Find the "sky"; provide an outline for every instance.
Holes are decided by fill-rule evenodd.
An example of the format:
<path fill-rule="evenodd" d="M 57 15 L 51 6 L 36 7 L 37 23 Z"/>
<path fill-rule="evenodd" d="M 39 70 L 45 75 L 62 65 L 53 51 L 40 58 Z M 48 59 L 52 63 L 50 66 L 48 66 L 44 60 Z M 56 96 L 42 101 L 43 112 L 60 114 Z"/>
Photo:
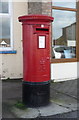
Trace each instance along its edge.
<path fill-rule="evenodd" d="M 53 26 L 53 39 L 56 39 L 62 36 L 62 28 L 65 27 L 66 27 L 74 23 L 75 21 L 76 23 L 76 12 L 68 11 L 56 10 L 52 10 L 52 16 L 54 17 Z M 76 4 L 75 1 L 77 0 L 72 0 L 72 3 L 71 1 L 70 3 L 71 0 L 62 0 L 62 3 L 61 0 L 53 0 L 53 1 L 52 5 L 55 6 L 65 7 L 69 8 L 67 7 L 72 8 L 76 8 Z"/>
<path fill-rule="evenodd" d="M 62 2 L 56 2 L 56 1 L 52 3 L 53 6 L 57 6 L 66 7 L 72 8 L 76 8 L 76 4 L 73 2 L 69 2 L 62 0 Z M 64 2 L 63 3 L 63 1 L 64 1 Z"/>
<path fill-rule="evenodd" d="M 1 37 L 6 38 L 10 38 L 10 20 L 8 16 L 4 17 L 3 18 L 0 14 L 0 38 L 3 38 Z M 0 13 L 8 13 L 8 6 L 7 2 L 3 2 L 3 5 L 2 2 L 0 2 Z"/>
<path fill-rule="evenodd" d="M 8 3 L 6 2 L 0 2 L 0 13 L 4 12 L 2 13 L 8 13 Z"/>
<path fill-rule="evenodd" d="M 3 38 L 1 37 L 6 38 L 10 38 L 10 19 L 6 17 L 4 18 L 6 19 L 2 19 L 0 16 L 0 38 Z"/>
<path fill-rule="evenodd" d="M 54 20 L 52 24 L 53 24 L 53 39 L 56 39 L 60 37 L 61 35 L 62 37 L 62 28 L 66 27 L 76 22 L 76 13 L 74 12 L 68 11 L 54 10 L 52 11 L 52 15 L 54 18 Z"/>

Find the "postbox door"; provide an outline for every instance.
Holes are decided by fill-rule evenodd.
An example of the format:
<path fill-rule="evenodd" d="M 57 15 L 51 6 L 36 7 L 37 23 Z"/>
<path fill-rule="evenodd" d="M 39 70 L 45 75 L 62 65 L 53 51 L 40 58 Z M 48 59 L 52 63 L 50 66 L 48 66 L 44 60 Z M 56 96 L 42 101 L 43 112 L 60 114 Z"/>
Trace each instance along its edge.
<path fill-rule="evenodd" d="M 33 59 L 34 58 L 32 62 L 34 63 L 32 63 L 34 67 L 33 66 L 33 70 L 32 73 L 33 71 L 32 78 L 35 83 L 36 82 L 41 82 L 50 80 L 50 43 L 49 34 L 47 34 L 43 33 L 45 34 L 41 33 L 43 34 L 37 33 L 39 34 L 34 34 L 33 37 L 33 48 L 34 46 L 33 53 L 34 51 L 33 55 Z"/>

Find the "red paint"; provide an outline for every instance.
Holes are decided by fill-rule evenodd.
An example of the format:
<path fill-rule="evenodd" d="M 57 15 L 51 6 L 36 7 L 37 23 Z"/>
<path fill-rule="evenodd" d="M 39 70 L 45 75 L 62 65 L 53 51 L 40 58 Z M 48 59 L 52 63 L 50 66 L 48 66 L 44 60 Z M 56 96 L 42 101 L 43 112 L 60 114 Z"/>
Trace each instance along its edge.
<path fill-rule="evenodd" d="M 22 22 L 23 28 L 23 75 L 24 81 L 33 82 L 42 82 L 50 80 L 50 45 L 51 47 L 50 42 L 51 44 L 50 37 L 50 33 L 51 35 L 50 28 L 50 24 L 53 20 L 53 17 L 51 17 L 43 15 L 27 15 L 29 16 L 25 16 L 19 17 L 19 21 Z M 39 48 L 39 36 L 45 36 L 45 48 Z"/>

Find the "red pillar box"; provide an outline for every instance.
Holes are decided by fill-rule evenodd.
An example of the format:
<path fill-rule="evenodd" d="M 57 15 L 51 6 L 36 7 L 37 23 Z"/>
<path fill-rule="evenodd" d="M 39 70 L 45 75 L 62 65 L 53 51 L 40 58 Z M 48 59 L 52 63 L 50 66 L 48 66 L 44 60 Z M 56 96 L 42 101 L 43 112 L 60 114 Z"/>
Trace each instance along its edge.
<path fill-rule="evenodd" d="M 53 22 L 53 17 L 42 15 L 30 15 L 26 16 L 22 16 L 18 18 L 20 23 L 21 22 L 22 22 L 23 38 L 23 103 L 28 104 L 26 105 L 36 106 L 40 106 L 45 105 L 49 103 L 50 93 L 50 54 L 51 40 L 50 42 L 51 36 L 51 29 L 50 31 L 51 25 L 52 20 Z"/>

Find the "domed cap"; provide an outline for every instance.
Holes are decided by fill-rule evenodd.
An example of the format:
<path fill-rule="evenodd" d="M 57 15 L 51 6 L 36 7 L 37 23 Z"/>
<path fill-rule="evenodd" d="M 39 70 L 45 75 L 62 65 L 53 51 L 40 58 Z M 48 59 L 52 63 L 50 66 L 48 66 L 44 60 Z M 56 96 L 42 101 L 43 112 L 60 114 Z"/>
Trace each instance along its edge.
<path fill-rule="evenodd" d="M 32 14 L 34 15 L 30 15 L 22 16 L 18 17 L 19 21 L 19 22 L 30 21 L 46 21 L 53 22 L 54 18 L 50 16 L 43 15 L 39 14 L 41 15 L 37 14 Z"/>

